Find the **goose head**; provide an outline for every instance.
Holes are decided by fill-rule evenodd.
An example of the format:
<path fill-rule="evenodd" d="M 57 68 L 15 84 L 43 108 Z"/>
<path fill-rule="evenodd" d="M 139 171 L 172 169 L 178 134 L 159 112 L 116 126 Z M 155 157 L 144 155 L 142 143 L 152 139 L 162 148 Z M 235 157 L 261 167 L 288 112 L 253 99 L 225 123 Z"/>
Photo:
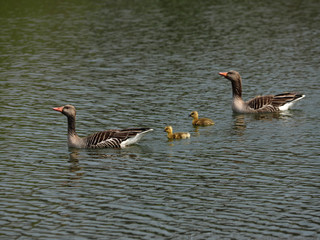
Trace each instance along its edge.
<path fill-rule="evenodd" d="M 223 76 L 229 80 L 233 82 L 235 82 L 241 80 L 240 74 L 237 71 L 231 70 L 227 72 L 219 72 L 219 75 Z"/>
<path fill-rule="evenodd" d="M 76 115 L 76 108 L 72 105 L 65 105 L 65 106 L 53 108 L 53 110 L 61 112 L 63 114 L 68 117 L 75 117 Z"/>

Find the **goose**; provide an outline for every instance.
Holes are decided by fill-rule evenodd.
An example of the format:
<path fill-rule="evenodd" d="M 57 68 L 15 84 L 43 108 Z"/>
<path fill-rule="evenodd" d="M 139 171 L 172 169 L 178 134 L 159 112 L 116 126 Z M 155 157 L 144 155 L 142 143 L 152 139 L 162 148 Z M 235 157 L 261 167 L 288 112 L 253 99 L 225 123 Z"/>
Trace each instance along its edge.
<path fill-rule="evenodd" d="M 53 110 L 60 112 L 66 116 L 68 120 L 68 146 L 75 148 L 123 148 L 127 146 L 135 143 L 141 139 L 143 135 L 149 132 L 154 130 L 150 128 L 131 128 L 119 130 L 117 129 L 108 130 L 94 133 L 86 137 L 79 137 L 76 132 L 75 128 L 76 118 L 76 108 L 72 105 L 66 105 L 59 107 L 53 108 Z"/>
<path fill-rule="evenodd" d="M 172 126 L 166 126 L 164 130 L 164 131 L 168 133 L 167 134 L 168 139 L 183 139 L 190 138 L 190 133 L 188 132 L 179 132 L 173 133 L 173 131 Z"/>
<path fill-rule="evenodd" d="M 192 124 L 195 126 L 205 126 L 214 125 L 214 124 L 213 120 L 212 120 L 208 118 L 200 118 L 199 120 L 199 116 L 197 111 L 192 111 L 190 115 L 193 119 Z"/>
<path fill-rule="evenodd" d="M 234 112 L 239 113 L 259 113 L 278 112 L 287 110 L 292 107 L 295 102 L 305 97 L 305 95 L 294 92 L 286 92 L 276 95 L 272 95 L 258 96 L 248 101 L 243 101 L 242 96 L 242 82 L 240 74 L 236 71 L 232 70 L 228 72 L 219 72 L 219 75 L 223 76 L 231 81 L 232 87 L 233 97 L 232 108 Z"/>

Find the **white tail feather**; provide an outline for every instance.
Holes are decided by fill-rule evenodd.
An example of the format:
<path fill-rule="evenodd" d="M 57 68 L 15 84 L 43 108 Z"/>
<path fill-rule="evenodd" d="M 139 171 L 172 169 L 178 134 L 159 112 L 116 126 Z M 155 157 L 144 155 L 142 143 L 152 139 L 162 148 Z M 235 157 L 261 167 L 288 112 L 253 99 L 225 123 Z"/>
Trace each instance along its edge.
<path fill-rule="evenodd" d="M 280 112 L 281 111 L 285 111 L 291 108 L 295 103 L 296 102 L 299 100 L 300 100 L 306 96 L 304 95 L 301 96 L 301 97 L 294 100 L 285 104 L 284 105 L 279 107 Z"/>
<path fill-rule="evenodd" d="M 129 138 L 128 139 L 124 141 L 120 144 L 121 148 L 123 148 L 129 145 L 133 144 L 137 142 L 148 132 L 153 131 L 153 129 L 148 129 L 150 130 L 147 130 L 143 132 L 139 133 L 133 137 Z"/>

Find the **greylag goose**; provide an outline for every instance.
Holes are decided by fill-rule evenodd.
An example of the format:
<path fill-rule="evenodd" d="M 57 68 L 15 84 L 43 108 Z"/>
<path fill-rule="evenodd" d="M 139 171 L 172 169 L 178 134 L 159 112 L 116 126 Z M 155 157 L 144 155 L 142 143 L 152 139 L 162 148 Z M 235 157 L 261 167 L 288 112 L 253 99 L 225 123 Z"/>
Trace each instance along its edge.
<path fill-rule="evenodd" d="M 220 75 L 226 78 L 231 81 L 232 86 L 233 98 L 232 108 L 234 112 L 239 113 L 260 113 L 277 112 L 287 110 L 297 101 L 305 97 L 305 95 L 293 92 L 287 92 L 275 95 L 258 96 L 248 101 L 243 101 L 242 96 L 242 82 L 240 74 L 236 71 L 232 70 L 228 72 L 219 72 Z"/>
<path fill-rule="evenodd" d="M 67 116 L 68 122 L 68 146 L 78 148 L 122 148 L 135 143 L 140 140 L 143 135 L 148 132 L 154 130 L 150 128 L 131 128 L 120 130 L 115 130 L 117 129 L 103 131 L 92 134 L 86 137 L 79 137 L 76 132 L 75 128 L 76 116 L 76 110 L 74 106 L 70 105 L 65 105 L 65 106 L 53 108 L 53 110 L 58 111 Z"/>
<path fill-rule="evenodd" d="M 214 125 L 214 124 L 213 120 L 212 120 L 208 118 L 200 118 L 199 120 L 199 116 L 197 111 L 192 111 L 190 115 L 193 119 L 192 124 L 195 126 L 205 126 Z"/>
<path fill-rule="evenodd" d="M 171 126 L 166 126 L 164 130 L 164 131 L 168 133 L 167 134 L 168 139 L 183 139 L 190 138 L 190 133 L 188 132 L 179 132 L 173 133 L 173 130 Z"/>

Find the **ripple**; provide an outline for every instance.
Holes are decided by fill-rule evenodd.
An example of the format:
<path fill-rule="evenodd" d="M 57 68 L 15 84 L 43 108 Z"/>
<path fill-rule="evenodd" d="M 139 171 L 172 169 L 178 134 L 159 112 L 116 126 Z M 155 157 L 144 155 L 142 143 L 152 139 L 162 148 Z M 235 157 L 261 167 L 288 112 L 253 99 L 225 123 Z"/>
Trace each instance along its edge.
<path fill-rule="evenodd" d="M 224 9 L 230 9 L 230 3 L 190 2 L 182 5 L 177 2 L 139 3 L 116 2 L 112 4 L 97 1 L 84 3 L 60 2 L 54 5 L 27 3 L 18 6 L 13 2 L 5 6 L 2 40 L 4 46 L 1 85 L 0 172 L 1 188 L 1 235 L 7 238 L 50 239 L 105 239 L 203 239 L 228 238 L 241 239 L 290 238 L 314 239 L 319 237 L 319 132 L 316 124 L 320 115 L 315 107 L 319 105 L 318 90 L 318 47 L 314 37 L 318 34 L 318 2 L 299 4 L 295 1 L 288 3 L 235 3 L 232 7 L 239 15 L 225 14 Z M 68 103 L 77 106 L 77 132 L 82 136 L 105 129 L 144 126 L 155 128 L 139 144 L 123 149 L 75 150 L 67 147 L 67 122 L 65 117 L 50 109 Z M 233 68 L 243 73 L 244 98 L 260 94 L 291 90 L 304 92 L 307 96 L 291 111 L 281 114 L 233 115 L 231 111 L 231 86 L 216 73 Z M 215 120 L 215 126 L 194 128 L 188 115 L 194 109 Z M 178 130 L 191 132 L 191 139 L 168 142 L 162 128 L 169 124 Z"/>

